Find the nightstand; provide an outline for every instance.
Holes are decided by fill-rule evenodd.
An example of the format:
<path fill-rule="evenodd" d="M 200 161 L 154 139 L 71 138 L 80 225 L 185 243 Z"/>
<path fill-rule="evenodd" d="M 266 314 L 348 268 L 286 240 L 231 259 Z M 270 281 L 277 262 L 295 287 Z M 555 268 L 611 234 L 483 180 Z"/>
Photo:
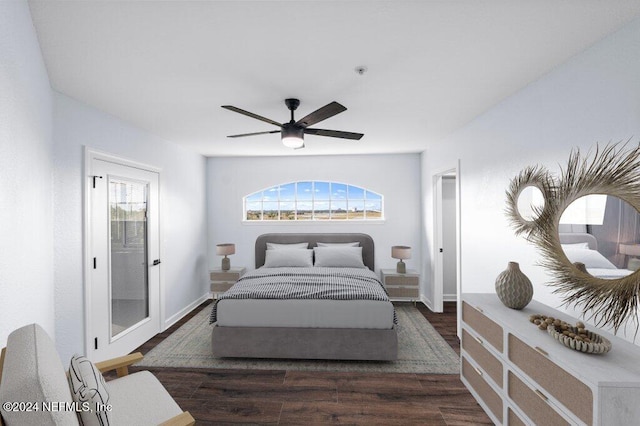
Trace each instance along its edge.
<path fill-rule="evenodd" d="M 392 301 L 414 301 L 419 300 L 419 288 L 420 274 L 415 270 L 408 270 L 405 274 L 397 273 L 395 269 L 380 269 L 382 282 L 386 289 Z"/>
<path fill-rule="evenodd" d="M 227 272 L 219 268 L 210 269 L 210 286 L 213 298 L 217 298 L 219 294 L 223 293 L 232 287 L 247 270 L 243 267 L 232 267 Z"/>

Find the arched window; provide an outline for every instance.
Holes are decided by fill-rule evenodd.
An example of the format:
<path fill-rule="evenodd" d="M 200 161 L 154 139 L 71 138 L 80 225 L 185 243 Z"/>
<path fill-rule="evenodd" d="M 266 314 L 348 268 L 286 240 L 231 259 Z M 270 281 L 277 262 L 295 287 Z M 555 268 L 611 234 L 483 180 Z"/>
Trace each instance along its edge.
<path fill-rule="evenodd" d="M 356 186 L 343 183 L 320 181 L 300 181 L 277 185 L 255 192 L 244 197 L 244 221 L 265 221 L 346 220 L 383 220 L 383 197 L 378 193 Z"/>

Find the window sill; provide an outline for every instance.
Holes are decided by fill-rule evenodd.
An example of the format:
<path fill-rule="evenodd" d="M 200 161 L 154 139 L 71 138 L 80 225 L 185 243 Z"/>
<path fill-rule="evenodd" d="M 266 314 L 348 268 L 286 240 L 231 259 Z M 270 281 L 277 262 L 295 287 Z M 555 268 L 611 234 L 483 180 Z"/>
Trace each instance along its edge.
<path fill-rule="evenodd" d="M 303 226 L 308 225 L 317 226 L 340 225 L 338 226 L 347 225 L 380 225 L 385 223 L 386 219 L 377 219 L 375 220 L 298 220 L 282 221 L 278 220 L 270 221 L 252 221 L 242 220 L 242 225 L 253 226 L 263 226 L 267 225 L 282 226 Z"/>

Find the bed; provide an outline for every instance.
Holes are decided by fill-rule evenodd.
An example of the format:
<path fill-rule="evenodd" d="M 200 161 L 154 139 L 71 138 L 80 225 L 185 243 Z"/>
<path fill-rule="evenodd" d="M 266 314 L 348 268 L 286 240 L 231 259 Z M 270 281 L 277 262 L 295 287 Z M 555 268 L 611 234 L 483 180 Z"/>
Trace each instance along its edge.
<path fill-rule="evenodd" d="M 590 274 L 595 277 L 606 279 L 616 279 L 624 277 L 634 272 L 628 269 L 618 268 L 598 251 L 597 239 L 593 235 L 586 233 L 560 233 L 559 236 L 562 247 L 567 257 L 572 263 L 579 262 L 583 263 Z"/>
<path fill-rule="evenodd" d="M 358 233 L 313 234 L 301 233 L 284 234 L 274 233 L 258 236 L 255 245 L 255 271 L 249 272 L 214 304 L 211 320 L 215 322 L 212 332 L 212 350 L 215 357 L 316 359 L 390 361 L 397 359 L 397 332 L 395 324 L 395 311 L 374 271 L 374 243 L 369 235 Z M 295 267 L 282 267 L 272 259 L 284 256 L 299 257 L 308 255 L 300 252 L 318 247 L 313 256 L 317 263 L 328 254 L 360 252 L 359 250 L 342 248 L 348 243 L 356 243 L 361 249 L 362 268 L 313 266 Z M 298 284 L 300 275 L 310 291 L 297 300 L 288 294 L 283 299 L 278 292 Z M 295 243 L 307 243 L 309 248 L 296 253 L 272 249 Z M 343 287 L 363 287 L 356 290 L 357 295 L 347 294 Z M 338 245 L 337 249 L 317 246 L 320 244 Z M 255 291 L 266 292 L 255 298 Z"/>

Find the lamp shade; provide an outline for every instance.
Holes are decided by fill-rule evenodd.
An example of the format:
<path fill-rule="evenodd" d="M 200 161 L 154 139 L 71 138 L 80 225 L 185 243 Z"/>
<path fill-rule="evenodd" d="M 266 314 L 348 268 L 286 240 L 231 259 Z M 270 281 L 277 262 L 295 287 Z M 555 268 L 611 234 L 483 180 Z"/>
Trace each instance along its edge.
<path fill-rule="evenodd" d="M 392 246 L 392 252 L 391 257 L 395 259 L 410 259 L 411 257 L 411 247 L 405 246 Z"/>
<path fill-rule="evenodd" d="M 225 243 L 223 244 L 218 244 L 216 247 L 216 254 L 225 256 L 234 254 L 235 252 L 235 244 L 231 243 Z"/>

